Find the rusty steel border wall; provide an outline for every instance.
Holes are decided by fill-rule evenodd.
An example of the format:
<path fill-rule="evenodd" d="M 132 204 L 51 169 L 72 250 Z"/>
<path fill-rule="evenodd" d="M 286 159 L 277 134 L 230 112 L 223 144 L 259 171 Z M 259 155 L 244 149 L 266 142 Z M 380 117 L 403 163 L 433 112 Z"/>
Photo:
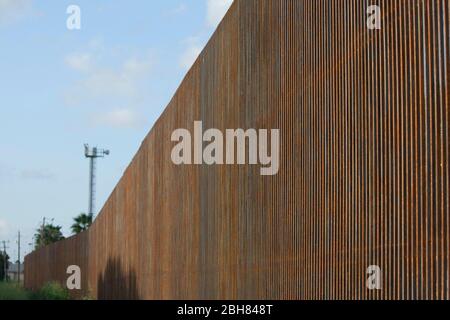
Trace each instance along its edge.
<path fill-rule="evenodd" d="M 35 290 L 51 279 L 65 283 L 67 265 L 79 265 L 82 270 L 82 291 L 75 293 L 103 299 L 450 299 L 449 140 L 450 0 L 236 0 L 197 61 L 188 73 L 167 108 L 151 131 L 89 231 L 32 253 L 25 258 L 25 286 Z M 277 176 L 262 176 L 255 165 L 175 166 L 171 160 L 171 133 L 178 128 L 193 130 L 195 120 L 201 120 L 205 129 L 281 129 L 280 169 Z M 381 30 L 368 30 L 366 7 L 375 4 L 381 7 Z M 368 290 L 366 270 L 372 264 L 381 268 L 381 290 Z"/>

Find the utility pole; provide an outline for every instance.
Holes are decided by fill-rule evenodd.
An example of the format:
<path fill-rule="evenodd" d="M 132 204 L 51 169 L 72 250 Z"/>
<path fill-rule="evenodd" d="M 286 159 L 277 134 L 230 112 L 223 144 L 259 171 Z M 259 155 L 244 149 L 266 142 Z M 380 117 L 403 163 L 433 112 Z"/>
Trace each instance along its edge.
<path fill-rule="evenodd" d="M 38 244 L 38 248 L 42 247 L 42 244 L 44 240 L 44 234 L 45 224 L 46 219 L 44 216 L 43 221 L 40 232 L 40 243 Z"/>
<path fill-rule="evenodd" d="M 36 249 L 38 249 L 45 246 L 46 245 L 44 239 L 45 241 L 45 228 L 47 224 L 47 222 L 46 224 L 47 218 L 45 217 L 43 217 L 43 221 L 39 231 L 40 237 L 40 243 L 34 243 L 38 245 Z M 49 223 L 53 224 L 54 220 L 54 218 L 50 219 L 51 222 Z"/>
<path fill-rule="evenodd" d="M 104 158 L 105 156 L 111 154 L 109 150 L 100 149 L 96 147 L 91 149 L 88 144 L 85 144 L 85 157 L 90 160 L 90 166 L 89 189 L 89 199 L 88 212 L 89 216 L 93 217 L 95 213 L 95 194 L 96 172 L 96 158 Z"/>
<path fill-rule="evenodd" d="M 21 239 L 20 231 L 18 231 L 18 242 L 17 240 L 18 246 L 18 263 L 17 276 L 17 280 L 20 284 L 20 279 L 21 263 L 20 258 L 21 260 L 20 253 L 20 237 Z"/>

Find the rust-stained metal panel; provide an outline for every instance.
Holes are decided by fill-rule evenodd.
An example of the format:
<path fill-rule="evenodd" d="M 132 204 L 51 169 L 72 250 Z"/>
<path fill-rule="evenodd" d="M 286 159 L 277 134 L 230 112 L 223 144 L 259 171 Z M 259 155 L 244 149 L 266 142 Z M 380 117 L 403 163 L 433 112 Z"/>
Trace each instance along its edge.
<path fill-rule="evenodd" d="M 82 268 L 83 292 L 99 298 L 190 299 L 450 299 L 449 239 L 449 82 L 450 0 L 241 0 L 235 2 L 197 62 L 189 72 L 169 105 L 146 139 L 89 232 L 37 251 L 26 257 L 25 285 L 35 289 L 50 279 L 65 282 L 67 265 L 76 264 Z M 205 128 L 230 129 L 281 129 L 281 162 L 278 176 L 261 177 L 258 166 L 174 166 L 171 161 L 171 133 L 178 128 L 192 129 L 195 120 L 202 120 Z M 382 16 L 382 30 L 367 30 L 367 6 L 380 4 Z M 371 264 L 381 267 L 381 290 L 368 290 L 366 270 Z"/>

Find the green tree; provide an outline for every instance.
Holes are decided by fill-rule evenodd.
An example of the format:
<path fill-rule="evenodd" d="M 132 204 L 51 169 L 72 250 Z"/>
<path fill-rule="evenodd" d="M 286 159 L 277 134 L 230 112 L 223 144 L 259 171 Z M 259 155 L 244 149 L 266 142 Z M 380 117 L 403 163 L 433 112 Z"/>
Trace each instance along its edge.
<path fill-rule="evenodd" d="M 59 241 L 65 239 L 61 231 L 62 227 L 60 226 L 56 226 L 52 224 L 46 224 L 46 225 L 37 230 L 36 234 L 34 235 L 35 243 L 35 248 L 38 249 L 42 247 L 46 246 Z"/>
<path fill-rule="evenodd" d="M 6 280 L 7 271 L 9 266 L 9 256 L 6 254 L 2 252 L 0 252 L 0 281 L 2 281 Z M 6 266 L 6 271 L 5 269 Z M 5 261 L 6 259 L 6 263 Z"/>
<path fill-rule="evenodd" d="M 71 227 L 72 231 L 74 234 L 78 234 L 82 232 L 87 230 L 92 224 L 93 220 L 92 215 L 88 215 L 84 213 L 81 213 L 81 214 L 74 218 L 74 223 Z"/>

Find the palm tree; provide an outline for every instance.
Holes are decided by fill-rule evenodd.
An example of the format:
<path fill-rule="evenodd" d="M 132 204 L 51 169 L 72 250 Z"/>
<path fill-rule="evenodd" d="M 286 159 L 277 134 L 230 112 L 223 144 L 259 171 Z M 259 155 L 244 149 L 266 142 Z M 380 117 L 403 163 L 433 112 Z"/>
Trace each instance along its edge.
<path fill-rule="evenodd" d="M 63 235 L 61 229 L 63 228 L 60 226 L 56 226 L 52 224 L 46 224 L 46 225 L 39 229 L 37 231 L 34 237 L 35 239 L 35 248 L 38 249 L 42 247 L 59 241 L 65 239 Z"/>
<path fill-rule="evenodd" d="M 74 234 L 78 234 L 82 232 L 87 230 L 91 225 L 93 221 L 92 215 L 88 215 L 84 213 L 82 213 L 73 219 L 75 223 L 71 226 L 72 231 Z"/>

